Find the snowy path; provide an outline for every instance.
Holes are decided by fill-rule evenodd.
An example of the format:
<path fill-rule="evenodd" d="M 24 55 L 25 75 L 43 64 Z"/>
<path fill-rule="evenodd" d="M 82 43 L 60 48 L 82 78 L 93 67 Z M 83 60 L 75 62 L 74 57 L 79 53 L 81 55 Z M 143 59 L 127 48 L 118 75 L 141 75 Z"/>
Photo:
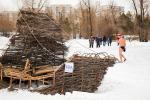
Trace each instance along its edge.
<path fill-rule="evenodd" d="M 54 96 L 49 95 L 47 96 L 35 93 L 31 93 L 27 91 L 20 90 L 15 92 L 7 92 L 7 89 L 1 90 L 0 93 L 0 100 L 10 100 L 26 100 L 30 99 L 41 100 L 41 99 L 46 100 L 83 100 L 81 99 L 90 100 L 150 100 L 150 76 L 150 60 L 149 62 L 150 56 L 150 42 L 148 43 L 130 42 L 132 43 L 127 43 L 127 51 L 125 55 L 127 56 L 127 61 L 124 63 L 116 63 L 114 67 L 110 67 L 101 85 L 96 93 L 90 93 L 78 92 L 68 93 L 65 95 L 66 96 L 57 94 Z M 87 49 L 88 47 L 88 40 L 71 40 L 65 44 L 70 47 L 69 51 L 68 56 L 70 56 L 74 53 L 78 52 L 83 53 L 88 52 L 92 52 L 91 50 Z M 111 47 L 106 46 L 104 47 L 99 48 L 95 48 L 91 49 L 97 52 L 107 52 L 114 55 L 118 58 L 118 48 L 114 42 Z M 0 42 L 2 45 L 2 42 L 0 38 Z"/>

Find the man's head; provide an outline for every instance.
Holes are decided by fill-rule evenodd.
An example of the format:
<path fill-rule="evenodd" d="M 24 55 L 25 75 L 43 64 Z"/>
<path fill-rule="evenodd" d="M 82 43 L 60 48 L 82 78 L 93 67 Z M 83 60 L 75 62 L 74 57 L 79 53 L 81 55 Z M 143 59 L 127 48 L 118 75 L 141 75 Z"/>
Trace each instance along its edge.
<path fill-rule="evenodd" d="M 122 38 L 123 35 L 119 34 L 121 35 L 118 35 L 119 40 L 121 38 Z"/>

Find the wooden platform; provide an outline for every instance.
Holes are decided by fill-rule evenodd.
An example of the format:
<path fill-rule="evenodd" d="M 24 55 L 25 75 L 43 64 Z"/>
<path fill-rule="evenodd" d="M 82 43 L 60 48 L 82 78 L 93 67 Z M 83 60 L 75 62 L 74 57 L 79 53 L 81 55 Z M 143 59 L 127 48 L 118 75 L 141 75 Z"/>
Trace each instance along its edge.
<path fill-rule="evenodd" d="M 15 66 L 7 66 L 3 67 L 1 63 L 0 67 L 1 66 L 0 70 L 1 74 L 0 73 L 1 80 L 5 77 L 10 78 L 10 87 L 12 87 L 12 84 L 14 80 L 19 80 L 20 82 L 19 81 L 19 86 L 21 86 L 21 82 L 24 81 L 28 81 L 29 83 L 29 87 L 31 87 L 32 81 L 42 81 L 44 85 L 45 81 L 46 82 L 45 80 L 49 80 L 48 79 L 52 81 L 51 83 L 56 83 L 54 82 L 55 80 L 55 73 L 59 66 L 54 66 L 56 67 L 52 66 L 54 67 L 48 65 L 38 66 L 31 68 L 31 65 L 29 60 L 27 60 L 25 65 L 24 68 L 25 69 L 17 68 L 13 67 Z"/>

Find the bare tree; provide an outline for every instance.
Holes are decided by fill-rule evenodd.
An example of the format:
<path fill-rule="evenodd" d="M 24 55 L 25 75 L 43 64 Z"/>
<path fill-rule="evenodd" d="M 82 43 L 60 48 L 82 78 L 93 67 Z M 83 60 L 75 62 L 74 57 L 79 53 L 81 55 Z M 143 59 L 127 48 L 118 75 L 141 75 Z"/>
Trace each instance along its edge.
<path fill-rule="evenodd" d="M 122 11 L 121 7 L 117 6 L 116 5 L 114 0 L 113 0 L 109 2 L 109 5 L 102 6 L 100 7 L 100 11 L 98 16 L 97 19 L 99 21 L 96 21 L 97 25 L 98 30 L 97 28 L 99 34 L 102 35 L 107 35 L 105 36 L 109 35 L 113 35 L 113 33 L 115 33 L 119 30 L 120 32 L 120 28 L 118 28 L 118 19 L 121 14 L 122 12 L 123 14 L 123 9 Z"/>
<path fill-rule="evenodd" d="M 143 42 L 148 41 L 148 37 L 147 39 L 148 35 L 148 32 L 145 31 L 145 21 L 144 21 L 146 17 L 146 15 L 147 15 L 150 8 L 150 1 L 148 0 L 131 0 L 134 8 L 136 17 L 136 21 L 135 25 L 138 26 L 139 30 L 139 40 Z"/>
<path fill-rule="evenodd" d="M 80 8 L 82 15 L 82 23 L 83 21 L 82 25 L 83 23 L 86 28 L 86 30 L 88 34 L 88 36 L 93 35 L 94 31 L 95 31 L 94 26 L 95 28 L 94 24 L 95 26 L 94 22 L 95 24 L 96 10 L 97 7 L 94 7 L 92 3 L 94 3 L 94 1 L 92 0 L 81 0 L 80 3 Z M 83 26 L 82 27 L 83 29 Z"/>
<path fill-rule="evenodd" d="M 48 0 L 21 0 L 22 2 L 23 8 L 25 8 L 33 11 L 37 11 L 38 12 L 42 10 L 44 6 L 45 8 L 46 5 Z"/>
<path fill-rule="evenodd" d="M 115 7 L 116 5 L 114 1 L 115 0 L 113 0 L 111 1 L 110 2 L 110 12 L 112 16 L 113 21 L 112 19 L 112 24 L 116 25 L 117 23 L 116 19 L 117 15 L 116 13 L 118 13 L 115 8 L 117 7 Z"/>

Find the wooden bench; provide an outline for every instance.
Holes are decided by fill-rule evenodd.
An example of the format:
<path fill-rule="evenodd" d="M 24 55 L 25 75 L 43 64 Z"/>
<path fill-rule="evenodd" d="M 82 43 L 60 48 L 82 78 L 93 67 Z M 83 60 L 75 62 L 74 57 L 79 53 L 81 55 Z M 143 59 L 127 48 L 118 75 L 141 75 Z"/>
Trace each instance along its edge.
<path fill-rule="evenodd" d="M 28 87 L 31 87 L 32 81 L 42 81 L 44 85 L 45 82 L 46 83 L 45 79 L 51 78 L 52 80 L 52 81 L 54 80 L 55 76 L 55 68 L 48 66 L 50 65 L 39 66 L 35 67 L 35 71 L 33 74 L 33 68 L 32 70 L 31 65 L 29 59 L 26 60 L 26 65 L 25 63 L 24 69 L 9 67 L 11 66 L 4 68 L 4 77 L 9 77 L 10 79 L 10 86 L 8 87 L 12 87 L 13 80 L 20 80 L 19 83 L 19 89 L 21 86 L 21 82 L 23 81 L 27 81 L 29 82 Z M 51 82 L 53 83 L 55 82 L 53 82 Z"/>

